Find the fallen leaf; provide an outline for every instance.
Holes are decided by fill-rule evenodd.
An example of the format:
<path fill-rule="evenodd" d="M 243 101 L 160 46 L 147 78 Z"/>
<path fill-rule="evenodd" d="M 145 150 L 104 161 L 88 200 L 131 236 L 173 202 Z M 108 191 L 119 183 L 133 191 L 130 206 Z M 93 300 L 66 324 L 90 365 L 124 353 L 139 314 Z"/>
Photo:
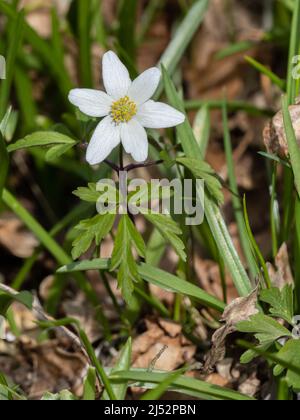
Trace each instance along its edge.
<path fill-rule="evenodd" d="M 257 287 L 249 296 L 235 299 L 232 303 L 227 306 L 220 321 L 225 323 L 225 325 L 218 329 L 214 334 L 212 338 L 212 347 L 210 352 L 208 355 L 203 369 L 206 374 L 212 371 L 212 370 L 218 362 L 224 359 L 226 352 L 225 344 L 227 336 L 236 331 L 236 325 L 240 322 L 249 320 L 254 315 L 258 313 L 258 309 L 256 307 L 258 296 L 258 292 L 259 288 Z"/>
<path fill-rule="evenodd" d="M 283 114 L 282 109 L 274 116 L 272 120 L 267 123 L 263 132 L 264 142 L 266 146 L 268 153 L 277 155 L 283 158 L 289 157 L 288 146 L 285 130 L 283 118 Z M 289 107 L 291 117 L 296 136 L 297 141 L 300 147 L 300 105 L 296 104 Z"/>
<path fill-rule="evenodd" d="M 183 336 L 182 331 L 182 327 L 172 322 L 160 319 L 158 322 L 151 320 L 146 320 L 146 332 L 138 336 L 133 342 L 133 347 L 132 351 L 133 355 L 133 367 L 140 368 L 152 369 L 154 368 L 159 370 L 172 371 L 187 363 L 191 363 L 196 351 L 196 347 Z"/>
<path fill-rule="evenodd" d="M 286 243 L 284 243 L 279 250 L 277 255 L 275 259 L 275 268 L 272 264 L 268 263 L 268 269 L 269 273 L 273 286 L 278 288 L 283 289 L 285 285 L 290 285 L 294 286 L 294 280 L 289 260 L 288 248 Z"/>
<path fill-rule="evenodd" d="M 12 215 L 6 213 L 0 220 L 0 245 L 4 246 L 10 253 L 17 257 L 22 258 L 27 258 L 31 256 L 34 250 L 39 244 L 37 240 L 33 234 L 27 230 L 25 228 L 23 224 L 19 219 Z"/>

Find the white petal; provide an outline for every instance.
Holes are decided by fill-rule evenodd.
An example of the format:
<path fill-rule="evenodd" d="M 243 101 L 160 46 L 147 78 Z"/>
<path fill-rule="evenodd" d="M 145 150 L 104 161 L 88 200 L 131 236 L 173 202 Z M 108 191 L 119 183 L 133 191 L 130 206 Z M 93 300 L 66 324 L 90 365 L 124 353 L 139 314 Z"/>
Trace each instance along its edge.
<path fill-rule="evenodd" d="M 154 94 L 158 86 L 161 76 L 161 71 L 157 68 L 151 68 L 147 70 L 134 80 L 128 92 L 128 96 L 138 104 L 142 104 L 149 100 Z"/>
<path fill-rule="evenodd" d="M 152 101 L 148 101 L 139 108 L 136 118 L 140 123 L 143 126 L 147 128 L 167 128 L 176 126 L 182 124 L 185 120 L 185 115 L 172 107 L 166 104 Z"/>
<path fill-rule="evenodd" d="M 135 161 L 139 162 L 143 162 L 147 159 L 148 155 L 148 141 L 147 134 L 144 128 L 140 124 L 137 120 L 133 119 L 127 123 L 122 125 L 121 132 L 121 137 L 122 143 L 124 148 L 127 153 L 131 154 Z"/>
<path fill-rule="evenodd" d="M 69 94 L 69 101 L 80 109 L 80 111 L 89 116 L 94 117 L 101 117 L 105 116 L 109 114 L 113 99 L 109 97 L 106 93 L 100 91 L 89 89 L 72 89 Z"/>
<path fill-rule="evenodd" d="M 89 164 L 94 165 L 98 164 L 105 160 L 111 152 L 120 142 L 120 127 L 115 125 L 112 120 L 110 116 L 108 116 L 101 121 L 97 127 L 88 146 L 87 152 L 86 159 Z"/>
<path fill-rule="evenodd" d="M 114 52 L 110 51 L 103 55 L 103 80 L 105 88 L 108 94 L 117 100 L 127 95 L 129 88 L 131 84 L 131 80 L 127 69 Z"/>

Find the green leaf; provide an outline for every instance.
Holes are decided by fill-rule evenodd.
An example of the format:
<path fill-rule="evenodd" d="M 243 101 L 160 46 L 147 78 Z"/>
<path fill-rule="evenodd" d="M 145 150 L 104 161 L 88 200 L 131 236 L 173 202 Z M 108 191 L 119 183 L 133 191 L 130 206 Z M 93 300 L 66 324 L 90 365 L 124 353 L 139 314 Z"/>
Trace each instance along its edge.
<path fill-rule="evenodd" d="M 267 303 L 271 306 L 270 313 L 275 317 L 283 319 L 291 325 L 293 325 L 294 310 L 293 287 L 289 285 L 287 285 L 281 290 L 277 288 L 266 289 L 262 290 L 260 296 L 260 300 Z"/>
<path fill-rule="evenodd" d="M 51 162 L 55 161 L 66 153 L 73 148 L 76 143 L 74 140 L 74 143 L 68 144 L 64 144 L 51 147 L 47 152 L 45 156 L 45 158 L 47 162 Z"/>
<path fill-rule="evenodd" d="M 221 312 L 223 312 L 225 308 L 225 304 L 218 299 L 211 295 L 206 292 L 199 287 L 191 283 L 173 275 L 165 271 L 151 266 L 147 264 L 141 264 L 138 271 L 140 275 L 144 280 L 161 288 L 168 291 L 181 294 L 184 296 L 189 296 L 193 298 L 202 304 L 211 308 L 213 308 Z"/>
<path fill-rule="evenodd" d="M 175 250 L 179 257 L 185 262 L 187 258 L 185 251 L 185 246 L 183 242 L 178 235 L 182 235 L 182 231 L 178 225 L 170 216 L 162 214 L 146 214 L 145 217 L 150 223 L 154 225 L 165 239 L 166 241 L 170 243 Z"/>
<path fill-rule="evenodd" d="M 33 296 L 30 292 L 26 291 L 25 291 L 18 293 L 13 293 L 7 290 L 7 291 L 0 288 L 0 315 L 5 315 L 11 304 L 15 301 L 16 301 L 22 304 L 26 307 L 31 310 L 32 308 L 33 300 Z"/>
<path fill-rule="evenodd" d="M 279 352 L 277 355 L 280 359 L 284 360 L 285 362 L 293 365 L 300 369 L 300 340 L 289 340 Z M 290 387 L 292 387 L 295 392 L 300 392 L 300 375 L 292 370 L 288 369 L 287 372 L 286 379 Z M 274 370 L 275 377 L 283 373 L 284 369 L 281 365 L 277 365 Z"/>
<path fill-rule="evenodd" d="M 241 356 L 240 361 L 243 364 L 248 364 L 250 363 L 259 356 L 258 351 L 262 351 L 263 352 L 267 351 L 270 347 L 270 343 L 266 345 L 256 346 L 254 350 L 250 349 L 248 350 Z"/>
<path fill-rule="evenodd" d="M 250 321 L 245 321 L 238 323 L 237 327 L 238 331 L 246 333 L 254 333 L 256 338 L 257 338 L 262 346 L 269 345 L 274 343 L 281 338 L 286 337 L 291 337 L 292 335 L 290 331 L 275 320 L 268 316 L 262 314 L 258 314 L 251 317 Z"/>
<path fill-rule="evenodd" d="M 7 142 L 11 141 L 14 135 L 16 128 L 18 120 L 18 114 L 15 110 L 14 112 L 11 107 L 7 110 L 7 111 L 4 117 L 0 123 L 0 133 Z"/>
<path fill-rule="evenodd" d="M 213 198 L 220 204 L 224 204 L 224 197 L 222 191 L 222 186 L 215 172 L 208 163 L 204 161 L 199 159 L 183 158 L 179 158 L 175 160 L 184 166 L 191 171 L 196 179 L 200 179 L 205 181 L 205 185 L 208 190 Z"/>
<path fill-rule="evenodd" d="M 89 367 L 87 375 L 84 382 L 84 391 L 83 400 L 86 401 L 95 401 L 96 397 L 96 383 L 97 379 L 96 370 L 94 367 Z"/>
<path fill-rule="evenodd" d="M 295 181 L 295 185 L 300 198 L 300 151 L 298 143 L 296 137 L 289 110 L 287 97 L 285 95 L 282 100 L 283 115 L 285 130 L 291 162 L 292 168 L 294 175 Z"/>
<path fill-rule="evenodd" d="M 8 146 L 8 151 L 9 153 L 13 152 L 17 150 L 30 148 L 35 147 L 44 147 L 54 145 L 63 145 L 61 144 L 75 145 L 77 141 L 63 134 L 56 132 L 48 132 L 40 131 L 29 135 L 13 144 Z"/>
<path fill-rule="evenodd" d="M 41 400 L 44 401 L 72 401 L 77 400 L 77 397 L 69 391 L 68 390 L 64 390 L 57 394 L 52 394 L 48 392 L 44 394 L 44 395 Z"/>
<path fill-rule="evenodd" d="M 145 258 L 146 248 L 143 239 L 128 216 L 129 215 L 123 215 L 120 220 L 115 240 L 115 243 L 111 261 L 111 271 L 114 271 L 118 269 L 118 285 L 122 292 L 124 299 L 130 304 L 132 301 L 132 296 L 134 289 L 134 283 L 140 282 L 140 277 L 138 273 L 138 269 L 132 251 L 132 247 L 134 246 L 141 257 Z"/>
<path fill-rule="evenodd" d="M 131 366 L 132 344 L 132 340 L 133 339 L 129 338 L 124 346 L 114 367 L 111 371 L 111 374 L 113 374 L 120 371 L 129 370 Z M 127 392 L 128 387 L 128 383 L 126 381 L 121 384 L 116 384 L 112 386 L 114 392 L 117 400 L 121 401 L 125 400 Z M 102 400 L 109 400 L 107 392 L 104 392 Z"/>
<path fill-rule="evenodd" d="M 92 218 L 81 221 L 75 228 L 78 232 L 78 234 L 73 244 L 72 256 L 75 261 L 77 259 L 89 249 L 93 241 L 95 240 L 97 247 L 105 237 L 112 229 L 115 219 L 116 215 L 110 213 L 102 215 L 99 214 Z"/>
<path fill-rule="evenodd" d="M 83 201 L 89 202 L 92 203 L 96 203 L 98 200 L 100 196 L 100 192 L 96 190 L 96 184 L 94 183 L 90 183 L 89 182 L 88 187 L 79 187 L 75 192 L 74 190 L 73 194 L 78 197 Z"/>
<path fill-rule="evenodd" d="M 192 156 L 197 159 L 197 158 L 202 159 L 201 150 L 195 138 L 192 128 L 189 123 L 188 118 L 186 118 L 185 122 L 176 128 L 177 134 L 179 139 L 181 143 L 186 156 L 190 157 Z M 166 69 L 162 67 L 164 85 L 167 97 L 171 105 L 183 113 L 185 113 L 184 104 L 181 98 L 177 92 L 175 86 L 168 73 Z"/>

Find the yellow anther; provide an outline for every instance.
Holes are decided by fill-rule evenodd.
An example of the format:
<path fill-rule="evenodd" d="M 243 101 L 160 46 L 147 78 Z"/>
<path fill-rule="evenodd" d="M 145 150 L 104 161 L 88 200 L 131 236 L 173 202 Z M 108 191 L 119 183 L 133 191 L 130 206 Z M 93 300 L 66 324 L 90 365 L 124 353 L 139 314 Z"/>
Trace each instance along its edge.
<path fill-rule="evenodd" d="M 111 114 L 113 121 L 117 124 L 129 122 L 137 113 L 137 106 L 127 95 L 119 100 L 113 103 L 111 109 Z"/>

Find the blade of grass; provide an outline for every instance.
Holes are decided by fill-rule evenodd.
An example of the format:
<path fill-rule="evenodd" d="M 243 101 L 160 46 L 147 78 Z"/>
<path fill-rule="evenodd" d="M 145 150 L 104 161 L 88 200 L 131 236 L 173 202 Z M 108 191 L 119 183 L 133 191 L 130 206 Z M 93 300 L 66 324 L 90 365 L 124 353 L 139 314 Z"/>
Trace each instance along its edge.
<path fill-rule="evenodd" d="M 290 37 L 289 51 L 287 75 L 287 99 L 288 105 L 293 105 L 297 94 L 296 87 L 299 82 L 293 79 L 293 58 L 299 54 L 300 48 L 300 35 L 299 31 L 300 23 L 300 2 L 296 1 L 293 5 L 293 16 Z M 287 241 L 288 239 L 294 217 L 294 201 L 293 197 L 294 183 L 293 177 L 290 170 L 284 169 L 284 197 L 283 202 L 284 216 L 284 220 L 282 232 L 282 237 L 283 241 Z"/>
<path fill-rule="evenodd" d="M 90 1 L 82 0 L 77 0 L 77 21 L 79 37 L 79 59 L 80 77 L 82 85 L 86 88 L 93 88 L 92 60 L 91 53 L 91 35 L 90 31 L 91 25 L 91 8 L 90 10 L 91 3 Z"/>
<path fill-rule="evenodd" d="M 163 8 L 165 3 L 165 0 L 150 0 L 149 4 L 146 7 L 140 22 L 140 29 L 138 35 L 138 43 L 139 45 L 143 42 L 152 23 L 159 9 Z"/>
<path fill-rule="evenodd" d="M 293 65 L 294 67 L 293 58 L 299 54 L 300 38 L 300 34 L 299 30 L 300 24 L 300 4 L 299 0 L 294 2 L 293 17 L 290 37 L 289 58 L 288 64 L 287 85 L 287 91 L 288 103 L 289 105 L 293 104 L 295 99 L 297 95 L 296 88 L 296 82 L 293 77 Z"/>
<path fill-rule="evenodd" d="M 207 191 L 205 197 L 205 215 L 209 224 L 211 231 L 219 250 L 219 252 L 231 275 L 238 291 L 241 296 L 246 296 L 252 291 L 252 286 L 246 272 L 235 248 L 219 208 L 215 201 Z M 177 127 L 177 133 L 182 145 L 183 150 L 187 157 L 194 159 L 198 157 L 199 160 L 203 160 L 203 156 L 201 154 L 201 150 L 196 140 L 192 129 L 187 118 L 186 120 L 181 126 Z M 170 104 L 182 112 L 184 112 L 184 107 L 182 102 L 169 75 L 163 67 L 163 75 L 165 88 Z"/>
<path fill-rule="evenodd" d="M 61 68 L 60 64 L 56 60 L 55 56 L 51 53 L 51 49 L 47 43 L 47 42 L 42 39 L 31 26 L 26 23 L 24 25 L 24 37 L 39 55 L 56 80 L 58 84 L 62 96 L 66 102 L 66 104 L 72 111 L 72 107 L 67 99 L 69 91 L 71 90 L 73 86 L 69 76 L 65 70 Z M 7 16 L 9 19 L 17 20 L 19 15 L 10 5 L 2 0 L 0 0 L 0 12 Z"/>
<path fill-rule="evenodd" d="M 203 399 L 203 396 L 213 397 L 222 400 L 255 400 L 252 398 L 241 394 L 235 391 L 210 384 L 206 382 L 199 380 L 183 376 L 175 380 L 171 385 L 173 388 L 189 395 L 189 391 L 193 392 L 193 396 L 198 395 L 198 397 Z M 158 384 L 164 381 L 169 375 L 169 373 L 155 372 L 150 372 L 134 369 L 129 371 L 116 373 L 110 377 L 112 382 L 116 381 L 117 382 L 126 380 L 129 381 L 139 382 L 140 387 L 143 387 L 143 383 L 151 383 Z"/>
<path fill-rule="evenodd" d="M 267 266 L 263 256 L 257 244 L 251 229 L 250 223 L 248 215 L 246 202 L 246 198 L 244 195 L 243 205 L 244 211 L 244 215 L 246 227 L 248 234 L 249 239 L 253 250 L 253 252 L 260 264 L 263 270 L 265 280 L 267 288 L 271 288 L 272 287 L 272 283 L 269 274 Z"/>
<path fill-rule="evenodd" d="M 212 296 L 193 284 L 183 280 L 165 271 L 151 266 L 147 264 L 141 264 L 138 268 L 139 275 L 146 281 L 159 287 L 172 292 L 190 296 L 206 306 L 213 308 L 221 312 L 223 312 L 225 308 L 225 304 L 216 298 Z M 58 273 L 69 273 L 81 271 L 96 270 L 109 270 L 110 262 L 108 259 L 96 259 L 91 261 L 83 261 L 63 266 L 58 271 Z"/>
<path fill-rule="evenodd" d="M 24 27 L 24 12 L 17 13 L 17 18 L 13 21 L 9 32 L 8 41 L 8 50 L 6 60 L 7 60 L 6 65 L 7 70 L 6 73 L 6 79 L 1 81 L 0 100 L 0 121 L 4 116 L 7 108 L 10 95 L 11 88 L 14 76 L 16 66 L 15 66 L 18 53 L 21 47 L 23 39 Z"/>
<path fill-rule="evenodd" d="M 33 87 L 31 81 L 28 76 L 27 72 L 21 67 L 18 64 L 15 71 L 15 83 L 18 102 L 24 126 L 22 126 L 22 134 L 26 134 L 35 129 L 36 125 L 37 109 L 36 104 L 32 97 Z"/>
<path fill-rule="evenodd" d="M 57 60 L 60 64 L 61 67 L 64 68 L 64 56 L 65 56 L 63 40 L 60 31 L 60 22 L 56 7 L 52 7 L 51 12 L 52 34 L 51 40 L 52 42 L 52 50 L 55 55 Z"/>
<path fill-rule="evenodd" d="M 118 39 L 121 49 L 125 51 L 131 61 L 131 62 L 135 63 L 136 53 L 136 21 L 138 1 L 136 0 L 123 0 L 120 8 L 119 19 L 120 24 L 118 32 Z"/>
<path fill-rule="evenodd" d="M 75 326 L 78 331 L 79 337 L 82 344 L 92 364 L 95 368 L 99 379 L 103 384 L 109 396 L 110 400 L 116 400 L 116 396 L 115 396 L 111 382 L 107 375 L 105 370 L 102 365 L 102 364 L 96 355 L 93 347 L 86 334 L 81 327 L 79 322 L 75 319 L 71 318 L 66 318 L 56 321 L 47 321 L 39 322 L 39 325 L 44 328 L 52 328 L 59 327 L 71 325 Z"/>
<path fill-rule="evenodd" d="M 129 338 L 121 351 L 117 362 L 111 371 L 111 375 L 119 371 L 129 370 L 131 365 L 132 347 L 132 340 L 133 339 Z M 120 401 L 125 400 L 126 394 L 127 394 L 128 384 L 125 380 L 122 384 L 118 384 L 112 385 L 112 388 L 116 397 Z M 102 396 L 102 400 L 108 400 L 109 397 L 106 391 Z"/>
<path fill-rule="evenodd" d="M 198 144 L 200 148 L 201 154 L 203 157 L 205 156 L 209 141 L 211 126 L 210 114 L 210 110 L 208 106 L 204 105 L 198 112 L 196 116 L 194 121 L 193 128 L 194 135 Z"/>
<path fill-rule="evenodd" d="M 1 132 L 0 133 L 0 200 L 1 200 L 4 187 L 5 187 L 9 166 L 9 158 L 6 147 L 6 144 Z"/>
<path fill-rule="evenodd" d="M 256 106 L 243 101 L 236 100 L 236 101 L 227 101 L 227 107 L 229 111 L 242 111 L 246 112 L 251 115 L 256 116 L 266 116 L 273 117 L 274 111 L 269 109 L 265 109 L 256 107 Z M 211 109 L 222 109 L 223 103 L 223 99 L 219 100 L 193 100 L 185 101 L 185 109 L 188 111 L 198 109 L 203 106 L 207 106 Z"/>
<path fill-rule="evenodd" d="M 205 13 L 207 9 L 209 1 L 207 0 L 197 0 L 191 8 L 179 26 L 172 40 L 159 61 L 158 66 L 162 65 L 167 69 L 169 74 L 173 75 L 186 49 L 190 43 L 202 22 L 204 18 Z M 156 100 L 161 95 L 163 88 L 162 82 L 155 95 Z"/>
<path fill-rule="evenodd" d="M 84 382 L 84 389 L 83 400 L 86 401 L 95 401 L 96 399 L 96 379 L 97 381 L 96 371 L 94 367 L 89 367 L 88 372 L 86 378 Z"/>
<path fill-rule="evenodd" d="M 237 54 L 247 51 L 254 47 L 257 44 L 252 41 L 242 41 L 230 45 L 217 52 L 218 53 L 214 56 L 217 60 L 221 60 L 231 56 Z"/>
<path fill-rule="evenodd" d="M 270 215 L 271 224 L 272 244 L 273 257 L 274 261 L 278 253 L 279 244 L 278 242 L 280 226 L 280 222 L 279 205 L 277 199 L 276 189 L 277 173 L 277 164 L 273 162 L 272 169 L 272 176 L 271 189 L 270 187 L 271 192 Z"/>
<path fill-rule="evenodd" d="M 230 188 L 233 193 L 232 196 L 232 200 L 236 222 L 237 222 L 239 234 L 243 251 L 245 256 L 248 263 L 248 266 L 253 278 L 255 278 L 259 271 L 255 260 L 252 253 L 245 222 L 243 215 L 243 211 L 241 199 L 239 197 L 239 192 L 235 174 L 233 158 L 233 153 L 230 133 L 229 129 L 228 120 L 226 100 L 224 100 L 224 104 L 222 112 L 223 116 L 224 144 L 225 148 L 225 152 L 228 170 L 229 182 Z"/>
<path fill-rule="evenodd" d="M 148 401 L 152 401 L 159 400 L 171 386 L 174 382 L 180 378 L 186 369 L 182 369 L 176 372 L 173 372 L 166 377 L 161 383 L 157 385 L 154 389 L 150 390 L 139 399 L 141 400 Z"/>
<path fill-rule="evenodd" d="M 99 45 L 106 49 L 107 47 L 107 35 L 104 21 L 102 7 L 103 9 L 103 0 L 92 0 L 92 6 L 91 4 L 92 11 L 92 15 L 93 25 L 95 32 L 95 37 Z"/>
<path fill-rule="evenodd" d="M 265 66 L 253 58 L 249 56 L 245 56 L 245 60 L 260 73 L 268 77 L 272 83 L 273 83 L 278 86 L 281 90 L 285 90 L 286 86 L 286 82 L 278 77 L 278 76 Z"/>

